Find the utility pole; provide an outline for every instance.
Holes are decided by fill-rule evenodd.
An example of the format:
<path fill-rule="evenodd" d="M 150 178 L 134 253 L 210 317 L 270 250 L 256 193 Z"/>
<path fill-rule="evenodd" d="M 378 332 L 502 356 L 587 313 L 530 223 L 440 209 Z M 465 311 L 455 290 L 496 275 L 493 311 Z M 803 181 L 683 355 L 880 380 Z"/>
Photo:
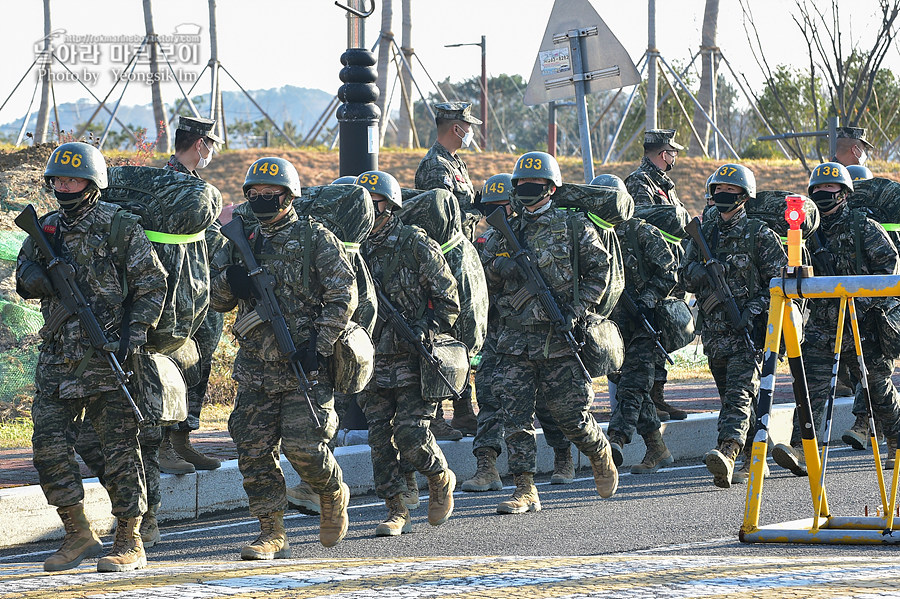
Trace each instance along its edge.
<path fill-rule="evenodd" d="M 656 4 L 656 0 L 648 0 L 648 38 L 647 61 L 648 70 L 647 87 L 645 129 L 657 129 L 657 103 L 658 99 L 657 82 L 657 68 L 659 52 L 656 46 L 656 33 L 655 28 Z"/>
<path fill-rule="evenodd" d="M 38 71 L 41 81 L 41 97 L 34 136 L 34 144 L 47 142 L 49 106 L 51 61 L 52 63 L 50 35 L 51 31 L 50 8 L 50 0 L 43 0 L 44 14 L 44 44 Z M 59 128 L 59 122 L 56 127 Z"/>

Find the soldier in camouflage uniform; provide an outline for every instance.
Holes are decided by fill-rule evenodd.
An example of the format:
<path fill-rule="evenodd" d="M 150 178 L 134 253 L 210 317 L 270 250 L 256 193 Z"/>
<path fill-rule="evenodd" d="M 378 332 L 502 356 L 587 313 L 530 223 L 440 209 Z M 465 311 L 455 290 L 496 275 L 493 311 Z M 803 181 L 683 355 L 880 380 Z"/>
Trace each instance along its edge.
<path fill-rule="evenodd" d="M 623 448 L 630 442 L 635 430 L 643 437 L 647 450 L 642 462 L 631 467 L 631 474 L 650 474 L 673 463 L 674 459 L 665 444 L 660 431 L 661 425 L 655 405 L 650 397 L 659 356 L 655 341 L 626 309 L 620 300 L 612 315 L 622 334 L 625 345 L 625 358 L 619 373 L 609 376 L 616 384 L 616 404 L 610 419 L 608 431 L 614 462 L 618 468 L 623 463 Z M 658 302 L 671 294 L 677 282 L 677 262 L 669 244 L 657 228 L 640 219 L 630 218 L 615 227 L 624 262 L 625 282 L 624 294 L 628 294 L 651 325 L 656 325 L 654 311 Z M 613 175 L 600 175 L 592 181 L 593 185 L 624 189 L 624 181 Z"/>
<path fill-rule="evenodd" d="M 850 209 L 845 201 L 853 189 L 853 183 L 845 167 L 837 163 L 825 163 L 817 166 L 811 174 L 808 191 L 820 212 L 820 228 L 808 241 L 816 273 L 831 276 L 866 275 L 896 275 L 900 270 L 900 258 L 883 227 L 860 211 Z M 885 355 L 879 341 L 877 314 L 884 299 L 859 297 L 855 300 L 873 415 L 883 428 L 887 443 L 885 469 L 893 469 L 900 423 L 900 410 L 896 390 L 891 380 L 896 356 Z M 839 299 L 810 299 L 810 316 L 805 326 L 802 346 L 814 423 L 818 431 L 830 391 L 839 304 Z M 773 460 L 800 477 L 806 473 L 798 420 L 796 413 L 790 445 L 780 444 L 773 449 Z M 846 341 L 842 344 L 840 362 L 847 365 L 853 378 L 862 380 L 853 341 Z M 845 321 L 844 340 L 853 340 L 848 317 Z M 857 395 L 864 407 L 866 403 L 860 384 Z"/>
<path fill-rule="evenodd" d="M 477 460 L 476 474 L 462 483 L 462 491 L 479 492 L 502 489 L 502 481 L 496 467 L 496 459 L 500 455 L 504 436 L 503 409 L 491 391 L 491 381 L 497 362 L 496 344 L 499 319 L 496 307 L 492 306 L 489 311 L 488 332 L 480 353 L 475 375 L 476 398 L 478 403 L 477 429 L 473 442 L 473 453 Z M 554 471 L 550 479 L 551 484 L 570 484 L 574 482 L 575 472 L 571 449 L 571 444 L 553 420 L 544 395 L 536 399 L 535 412 L 543 430 L 545 441 L 555 452 Z M 479 204 L 486 215 L 499 206 L 505 210 L 508 217 L 513 216 L 510 200 L 512 189 L 511 174 L 502 173 L 485 180 Z M 481 255 L 487 243 L 496 244 L 497 230 L 490 229 L 474 243 Z M 497 298 L 491 298 L 492 305 Z"/>
<path fill-rule="evenodd" d="M 475 230 L 482 216 L 479 210 L 475 207 L 476 193 L 469 176 L 466 164 L 456 153 L 462 147 L 468 147 L 474 135 L 473 126 L 482 124 L 481 120 L 471 115 L 471 103 L 459 102 L 434 104 L 435 121 L 437 128 L 437 139 L 419 164 L 415 176 L 415 187 L 421 190 L 446 189 L 452 192 L 457 199 L 461 208 L 463 233 L 473 243 L 476 237 Z M 467 384 L 462 400 L 454 402 L 453 420 L 449 427 L 444 419 L 442 406 L 439 405 L 431 428 L 438 439 L 457 440 L 463 436 L 460 431 L 464 430 L 473 435 L 477 422 L 472 408 L 471 389 Z"/>
<path fill-rule="evenodd" d="M 147 496 L 138 438 L 138 425 L 103 353 L 93 348 L 76 314 L 71 314 L 56 328 L 44 325 L 35 382 L 36 392 L 32 408 L 34 461 L 47 502 L 56 507 L 67 532 L 61 548 L 44 562 L 45 571 L 65 570 L 102 551 L 101 541 L 91 530 L 83 509 L 84 492 L 71 438 L 72 424 L 85 410 L 102 444 L 102 455 L 107 465 L 104 481 L 112 502 L 112 512 L 118 522 L 112 552 L 98 561 L 97 571 L 126 571 L 147 566 L 139 531 L 141 516 L 147 509 Z M 121 361 L 146 342 L 148 329 L 157 325 L 166 293 L 166 273 L 137 219 L 114 205 L 99 201 L 101 189 L 107 186 L 106 163 L 100 151 L 88 144 L 77 142 L 60 145 L 50 156 L 44 178 L 54 190 L 61 209 L 43 218 L 43 228 L 59 254 L 75 267 L 75 280 L 97 319 L 111 340 L 103 349 L 115 352 Z M 51 315 L 64 309 L 48 277 L 46 260 L 29 237 L 18 254 L 17 290 L 25 299 L 39 298 L 45 323 L 53 322 Z M 127 323 L 122 323 L 126 287 L 130 303 Z M 123 324 L 127 325 L 128 338 L 115 340 Z"/>
<path fill-rule="evenodd" d="M 654 129 L 645 131 L 643 144 L 644 154 L 640 166 L 625 179 L 626 188 L 633 198 L 636 205 L 668 204 L 684 206 L 676 194 L 674 181 L 667 174 L 675 167 L 677 153 L 685 148 L 674 140 L 675 130 L 667 129 Z M 664 386 L 667 379 L 667 361 L 657 355 L 653 386 L 651 390 L 651 397 L 657 409 L 658 416 L 661 421 L 686 419 L 687 413 L 664 402 Z M 676 251 L 676 263 L 680 262 L 684 254 L 680 247 Z M 680 297 L 684 293 L 677 287 L 674 294 Z"/>
<path fill-rule="evenodd" d="M 687 291 L 695 293 L 699 310 L 698 323 L 704 348 L 722 403 L 718 421 L 718 446 L 703 457 L 717 487 L 730 488 L 733 481 L 735 459 L 745 444 L 751 424 L 754 401 L 758 394 L 760 381 L 761 355 L 749 348 L 743 334 L 748 331 L 757 347 L 761 347 L 769 306 L 769 281 L 780 274 L 787 261 L 780 239 L 761 221 L 747 217 L 744 205 L 748 198 L 755 197 L 756 187 L 754 174 L 743 165 L 725 164 L 717 170 L 709 180 L 709 191 L 715 204 L 715 216 L 703 221 L 702 232 L 716 261 L 724 268 L 726 279 L 742 317 L 737 326 L 729 319 L 725 305 L 717 301 L 707 269 L 695 242 L 691 240 L 679 273 Z"/>
<path fill-rule="evenodd" d="M 486 275 L 499 317 L 496 346 L 497 360 L 492 379 L 492 393 L 504 410 L 504 423 L 510 471 L 514 474 L 516 488 L 511 499 L 498 504 L 498 513 L 521 513 L 540 510 L 541 506 L 533 478 L 536 467 L 536 444 L 534 420 L 536 398 L 539 394 L 551 399 L 546 404 L 563 434 L 591 460 L 596 489 L 601 497 L 610 497 L 616 492 L 618 477 L 607 438 L 589 411 L 594 395 L 590 378 L 586 377 L 562 334 L 572 330 L 603 297 L 610 282 L 610 255 L 590 221 L 582 214 L 558 210 L 550 200 L 562 182 L 558 165 L 553 157 L 543 152 L 529 152 L 519 158 L 512 174 L 515 201 L 523 206 L 510 225 L 524 248 L 533 254 L 536 264 L 564 314 L 565 323 L 557 331 L 536 296 L 523 296 L 523 273 L 502 236 L 496 235 L 497 243 L 486 243 L 482 255 Z M 580 300 L 574 302 L 573 255 L 578 251 Z M 573 228 L 582 230 L 573 248 Z"/>
<path fill-rule="evenodd" d="M 388 511 L 387 519 L 376 527 L 375 536 L 397 536 L 411 531 L 410 515 L 401 495 L 408 489 L 401 470 L 401 457 L 428 479 L 429 491 L 428 522 L 434 526 L 442 524 L 451 516 L 456 478 L 429 428 L 429 422 L 435 417 L 436 403 L 422 398 L 419 357 L 391 327 L 379 321 L 373 336 L 375 347 L 375 377 L 357 399 L 367 419 L 376 494 L 385 501 Z M 460 312 L 457 283 L 437 243 L 429 238 L 421 228 L 405 224 L 392 212 L 402 206 L 400 186 L 390 174 L 378 170 L 360 174 L 356 183 L 369 189 L 375 206 L 375 224 L 361 251 L 376 283 L 425 344 L 437 334 L 449 332 Z"/>
<path fill-rule="evenodd" d="M 281 158 L 265 157 L 251 164 L 242 188 L 258 221 L 245 232 L 261 267 L 277 281 L 274 292 L 299 355 L 288 357 L 279 350 L 271 324 L 252 324 L 256 315 L 254 291 L 246 265 L 232 242 L 228 242 L 214 257 L 211 301 L 214 309 L 223 313 L 238 308 L 234 331 L 240 345 L 234 364 L 233 378 L 238 382 L 238 391 L 228 430 L 236 443 L 239 466 L 251 513 L 260 520 L 260 536 L 241 550 L 241 559 L 267 559 L 291 557 L 283 521 L 286 498 L 285 478 L 279 464 L 279 446 L 300 476 L 320 495 L 320 542 L 328 548 L 338 543 L 347 534 L 349 491 L 338 464 L 327 445 L 338 427 L 333 398 L 333 381 L 329 365 L 335 342 L 347 325 L 357 304 L 356 277 L 340 240 L 317 221 L 297 215 L 291 200 L 301 192 L 298 174 L 291 163 Z M 289 363 L 289 358 L 300 361 L 313 385 L 309 393 L 321 427 L 316 427 L 313 415 Z"/>

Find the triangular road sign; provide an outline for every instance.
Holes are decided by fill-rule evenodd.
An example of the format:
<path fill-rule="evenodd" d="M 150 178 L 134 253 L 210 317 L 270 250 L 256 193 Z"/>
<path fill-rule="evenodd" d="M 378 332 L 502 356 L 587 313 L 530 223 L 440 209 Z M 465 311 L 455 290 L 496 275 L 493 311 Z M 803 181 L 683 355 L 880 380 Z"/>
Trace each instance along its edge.
<path fill-rule="evenodd" d="M 535 105 L 576 96 L 574 79 L 577 75 L 567 33 L 576 31 L 581 41 L 585 94 L 637 84 L 642 79 L 626 50 L 601 18 L 589 0 L 555 0 L 527 88 L 525 92 L 524 101 L 526 105 Z"/>

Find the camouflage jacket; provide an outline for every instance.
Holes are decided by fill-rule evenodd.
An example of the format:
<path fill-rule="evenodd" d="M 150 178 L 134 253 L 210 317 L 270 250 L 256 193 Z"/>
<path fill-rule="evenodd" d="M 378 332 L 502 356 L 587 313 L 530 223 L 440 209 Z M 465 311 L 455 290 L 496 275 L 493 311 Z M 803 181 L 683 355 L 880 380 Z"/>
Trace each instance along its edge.
<path fill-rule="evenodd" d="M 475 240 L 475 228 L 483 215 L 474 207 L 475 189 L 469 177 L 466 163 L 457 155 L 448 151 L 445 147 L 436 141 L 419 164 L 415 176 L 415 187 L 420 190 L 446 189 L 452 192 L 457 199 L 462 210 L 462 224 L 464 233 L 471 242 Z"/>
<path fill-rule="evenodd" d="M 762 331 L 768 315 L 769 301 L 769 283 L 772 278 L 781 275 L 781 270 L 788 262 L 780 239 L 761 221 L 749 218 L 742 208 L 729 221 L 723 221 L 716 210 L 715 217 L 703 222 L 702 231 L 715 258 L 724 264 L 726 279 L 740 311 L 749 310 L 754 316 L 752 323 L 756 331 Z M 712 357 L 725 357 L 744 346 L 743 334 L 737 331 L 729 318 L 724 304 L 716 304 L 710 308 L 705 302 L 713 303 L 714 290 L 706 276 L 696 244 L 691 240 L 679 273 L 687 291 L 695 293 L 700 310 L 699 322 L 705 352 Z"/>
<path fill-rule="evenodd" d="M 207 247 L 207 255 L 210 263 L 218 250 L 225 245 L 226 239 L 219 232 L 221 225 L 216 218 L 206 230 L 205 236 Z M 172 170 L 200 178 L 196 170 L 192 171 L 187 169 L 187 167 L 173 154 L 164 167 L 165 169 Z"/>
<path fill-rule="evenodd" d="M 196 170 L 190 170 L 173 154 L 167 162 L 163 168 L 179 172 L 190 175 L 195 177 L 200 178 Z"/>
<path fill-rule="evenodd" d="M 46 215 L 42 220 L 44 230 L 61 255 L 76 268 L 76 282 L 110 341 L 117 339 L 122 319 L 127 287 L 130 308 L 127 313 L 133 348 L 142 345 L 146 339 L 136 338 L 136 331 L 150 329 L 158 323 L 166 294 L 166 271 L 136 218 L 122 218 L 122 233 L 111 238 L 112 219 L 120 207 L 101 201 L 71 227 L 64 225 L 57 211 Z M 97 391 L 116 389 L 116 383 L 109 366 L 100 352 L 93 352 L 82 377 L 75 377 L 74 373 L 90 350 L 90 341 L 77 316 L 72 314 L 54 331 L 46 323 L 39 332 L 41 339 L 39 365 L 53 365 L 66 372 L 60 391 L 60 397 L 83 397 Z M 21 276 L 30 265 L 36 264 L 46 271 L 47 263 L 29 236 L 24 242 L 18 256 L 16 283 L 29 292 Z M 45 323 L 52 322 L 51 315 L 63 309 L 59 299 L 54 296 L 41 298 L 41 310 Z M 117 240 L 121 240 L 123 247 L 113 247 Z"/>
<path fill-rule="evenodd" d="M 639 306 L 654 308 L 658 301 L 670 295 L 675 287 L 677 280 L 677 263 L 670 245 L 657 228 L 640 219 L 632 218 L 617 226 L 615 230 L 622 250 L 622 256 L 625 275 L 625 290 Z M 612 317 L 627 338 L 636 329 L 631 316 L 619 302 Z"/>
<path fill-rule="evenodd" d="M 292 210 L 274 227 L 261 228 L 258 223 L 248 226 L 245 231 L 258 262 L 276 281 L 275 294 L 298 352 L 308 350 L 314 336 L 316 352 L 324 356 L 331 356 L 335 342 L 346 327 L 357 304 L 356 277 L 342 245 L 336 236 L 319 223 L 307 217 L 300 217 Z M 263 323 L 238 338 L 240 349 L 235 360 L 234 379 L 240 382 L 274 390 L 296 389 L 296 382 L 288 363 L 278 347 L 271 325 Z M 231 265 L 245 265 L 234 244 L 229 240 L 213 259 L 213 270 L 217 273 L 211 283 L 211 303 L 216 311 L 227 312 L 237 306 L 236 325 L 255 311 L 255 300 L 237 300 L 228 284 L 226 270 Z"/>
<path fill-rule="evenodd" d="M 653 204 L 670 204 L 683 206 L 675 191 L 675 183 L 660 169 L 644 156 L 641 162 L 640 166 L 625 179 L 625 184 L 636 205 Z"/>
<path fill-rule="evenodd" d="M 820 275 L 831 274 L 822 271 L 833 269 L 833 275 L 891 275 L 900 273 L 900 262 L 897 251 L 882 226 L 859 211 L 844 206 L 835 215 L 821 216 L 821 227 L 807 241 L 809 249 L 813 256 L 815 272 Z M 836 336 L 836 326 L 839 309 L 839 299 L 815 299 L 809 301 L 810 313 L 804 332 L 805 342 L 832 347 Z M 871 327 L 875 324 L 875 319 L 866 317 L 872 309 L 883 301 L 879 298 L 860 298 L 855 299 L 860 318 L 863 340 L 874 337 Z M 852 339 L 849 319 L 845 319 L 844 340 Z M 862 250 L 861 255 L 856 252 L 857 236 Z M 828 268 L 823 268 L 822 259 L 829 261 Z"/>
<path fill-rule="evenodd" d="M 549 209 L 538 215 L 516 215 L 509 222 L 524 249 L 530 252 L 543 278 L 564 314 L 568 312 L 580 318 L 596 307 L 605 295 L 611 279 L 611 254 L 603 244 L 592 223 L 582 214 L 557 209 L 551 205 Z M 549 318 L 536 296 L 527 296 L 521 278 L 504 280 L 500 276 L 495 264 L 496 257 L 511 255 L 506 240 L 499 234 L 489 233 L 481 256 L 491 296 L 500 320 L 497 348 L 498 353 L 527 356 L 531 359 L 556 358 L 570 355 L 571 351 L 562 336 L 554 332 Z M 574 302 L 574 274 L 573 259 L 577 251 L 579 262 L 579 302 Z M 581 232 L 576 244 L 572 243 L 576 221 Z"/>

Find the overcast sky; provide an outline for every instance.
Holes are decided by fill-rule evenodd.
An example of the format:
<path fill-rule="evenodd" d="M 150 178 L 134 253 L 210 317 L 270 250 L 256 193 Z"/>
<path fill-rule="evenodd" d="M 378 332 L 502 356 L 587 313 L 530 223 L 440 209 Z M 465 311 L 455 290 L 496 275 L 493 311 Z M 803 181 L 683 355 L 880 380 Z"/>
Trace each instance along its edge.
<path fill-rule="evenodd" d="M 340 55 L 347 45 L 345 13 L 330 0 L 218 0 L 217 9 L 219 59 L 245 89 L 275 88 L 286 84 L 337 92 Z M 460 80 L 480 73 L 479 47 L 445 48 L 445 44 L 478 42 L 486 35 L 488 74 L 506 73 L 529 77 L 552 6 L 553 0 L 412 0 L 412 46 L 434 80 Z M 92 78 L 91 90 L 101 98 L 107 94 L 117 73 L 125 66 L 126 52 L 134 43 L 111 36 L 143 36 L 144 24 L 141 0 L 51 0 L 52 31 L 63 30 L 72 42 L 62 43 L 67 65 L 80 76 Z M 207 0 L 153 0 L 155 30 L 160 34 L 197 33 L 196 41 L 171 45 L 173 67 L 183 75 L 185 90 L 209 60 L 209 4 Z M 3 58 L 0 82 L 0 102 L 4 101 L 35 58 L 34 47 L 43 36 L 42 0 L 0 0 L 5 17 L 0 26 L 0 54 Z M 668 62 L 687 61 L 699 46 L 705 0 L 657 1 L 657 46 Z M 771 62 L 804 65 L 807 61 L 803 40 L 789 14 L 795 3 L 782 0 L 749 0 Z M 636 63 L 647 47 L 647 1 L 593 0 L 593 5 Z M 729 61 L 757 86 L 763 78 L 750 53 L 738 0 L 721 0 L 718 44 Z M 877 0 L 857 0 L 843 5 L 853 33 L 870 47 L 877 18 Z M 33 91 L 36 74 L 32 71 L 0 113 L 0 124 L 24 116 Z M 90 96 L 76 81 L 60 81 L 55 84 L 57 103 Z M 140 82 L 128 86 L 123 105 L 149 103 L 149 86 Z M 375 0 L 376 12 L 367 20 L 366 45 L 371 46 L 377 39 L 381 21 L 381 0 Z M 169 82 L 163 86 L 164 101 L 171 103 L 180 96 L 176 84 Z M 401 0 L 394 0 L 394 33 L 400 42 Z M 895 46 L 885 64 L 899 72 L 900 53 Z M 192 94 L 209 93 L 209 73 L 205 73 Z M 419 71 L 424 93 L 432 90 L 427 78 Z M 238 89 L 226 77 L 222 89 Z M 138 66 L 136 73 L 147 72 L 147 66 Z M 111 98 L 118 98 L 121 84 Z"/>

